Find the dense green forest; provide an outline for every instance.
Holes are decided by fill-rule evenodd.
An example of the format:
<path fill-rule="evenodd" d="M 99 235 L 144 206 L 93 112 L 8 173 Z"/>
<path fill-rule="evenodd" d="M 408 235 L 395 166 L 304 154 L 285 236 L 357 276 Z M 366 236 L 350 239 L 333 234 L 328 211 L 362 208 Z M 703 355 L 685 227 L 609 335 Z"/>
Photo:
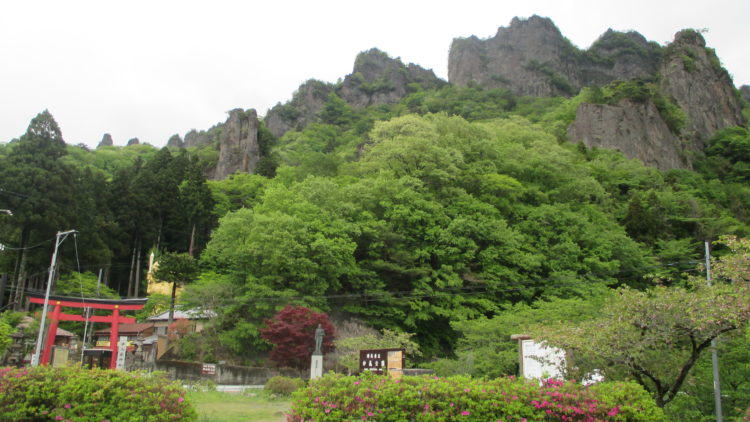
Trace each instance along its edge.
<path fill-rule="evenodd" d="M 401 103 L 353 109 L 332 92 L 316 123 L 273 140 L 266 132 L 263 174 L 236 174 L 225 180 L 207 182 L 205 174 L 215 156 L 215 144 L 188 150 L 141 146 L 88 148 L 66 145 L 50 112 L 39 113 L 22 137 L 0 146 L 0 209 L 11 209 L 13 216 L 0 214 L 0 273 L 10 274 L 8 301 L 22 310 L 21 289 L 43 287 L 57 230 L 77 229 L 78 235 L 62 244 L 59 274 L 67 281 L 57 284 L 58 293 L 79 295 L 80 284 L 93 285 L 101 268 L 108 287 L 121 296 L 144 296 L 149 253 L 186 252 L 199 260 L 200 274 L 179 299 L 186 306 L 209 308 L 218 314 L 198 340 L 187 335 L 183 349 L 187 358 L 253 364 L 270 348 L 258 335 L 264 320 L 289 303 L 327 312 L 335 321 L 357 320 L 372 328 L 411 333 L 422 354 L 420 364 L 442 372 L 492 376 L 515 373 L 517 351 L 509 336 L 533 323 L 591 320 L 616 288 L 648 289 L 655 286 L 688 286 L 691 276 L 698 276 L 704 241 L 716 241 L 723 235 L 750 236 L 750 133 L 744 126 L 719 131 L 691 170 L 658 171 L 611 150 L 593 149 L 566 141 L 565 131 L 581 101 L 603 101 L 621 94 L 617 87 L 583 91 L 573 98 L 530 98 L 478 87 L 446 86 L 431 90 L 414 89 Z M 737 332 L 722 342 L 734 408 L 747 408 L 750 383 L 739 375 L 750 371 L 749 336 Z M 711 412 L 710 369 L 702 355 L 677 401 L 675 412 Z M 150 309 L 155 312 L 167 306 L 165 298 L 154 297 Z M 719 243 L 713 252 L 719 257 L 733 252 Z"/>

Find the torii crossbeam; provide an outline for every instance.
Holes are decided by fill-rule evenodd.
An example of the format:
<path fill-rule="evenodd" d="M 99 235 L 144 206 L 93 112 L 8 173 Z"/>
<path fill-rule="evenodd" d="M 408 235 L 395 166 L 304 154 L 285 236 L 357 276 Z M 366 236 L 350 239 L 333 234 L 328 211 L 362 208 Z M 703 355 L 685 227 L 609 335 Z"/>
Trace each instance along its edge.
<path fill-rule="evenodd" d="M 112 352 L 110 363 L 110 369 L 115 369 L 118 350 L 119 330 L 119 323 L 134 323 L 136 318 L 120 316 L 120 311 L 139 310 L 143 308 L 148 299 L 108 299 L 71 297 L 50 295 L 47 304 L 55 306 L 49 317 L 51 322 L 40 361 L 41 365 L 48 365 L 59 321 L 78 321 L 103 322 L 112 324 L 110 335 L 110 344 L 109 348 Z M 112 310 L 112 316 L 91 316 L 87 318 L 81 315 L 66 314 L 61 312 L 61 307 L 84 308 Z M 31 303 L 44 305 L 44 294 L 29 292 L 28 296 Z"/>

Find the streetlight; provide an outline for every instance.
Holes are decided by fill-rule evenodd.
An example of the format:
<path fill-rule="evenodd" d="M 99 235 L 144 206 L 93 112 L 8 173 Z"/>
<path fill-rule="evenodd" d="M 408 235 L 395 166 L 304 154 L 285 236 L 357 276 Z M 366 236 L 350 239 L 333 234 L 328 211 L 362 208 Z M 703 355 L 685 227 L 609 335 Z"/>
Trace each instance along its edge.
<path fill-rule="evenodd" d="M 49 301 L 50 291 L 52 283 L 59 245 L 63 242 L 68 235 L 76 232 L 76 229 L 63 232 L 58 232 L 56 236 L 56 242 L 54 251 L 51 262 L 45 297 L 39 331 L 36 345 L 36 349 L 31 361 L 31 366 L 38 366 L 40 354 L 47 311 Z"/>

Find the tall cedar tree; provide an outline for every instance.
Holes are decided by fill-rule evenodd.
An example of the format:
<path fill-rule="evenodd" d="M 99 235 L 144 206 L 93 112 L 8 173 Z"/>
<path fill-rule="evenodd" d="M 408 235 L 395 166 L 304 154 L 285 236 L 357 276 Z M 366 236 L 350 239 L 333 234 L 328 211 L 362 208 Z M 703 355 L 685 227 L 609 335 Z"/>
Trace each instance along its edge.
<path fill-rule="evenodd" d="M 199 273 L 199 269 L 197 261 L 189 255 L 185 253 L 180 253 L 166 252 L 159 258 L 157 267 L 154 272 L 154 276 L 157 280 L 173 283 L 172 287 L 168 325 L 170 325 L 174 319 L 174 313 L 176 294 L 176 290 L 178 286 L 188 284 L 194 281 L 197 277 Z"/>
<path fill-rule="evenodd" d="M 184 180 L 180 186 L 180 193 L 181 209 L 184 214 L 184 220 L 190 232 L 188 251 L 189 254 L 194 257 L 198 254 L 207 240 L 214 222 L 214 218 L 212 213 L 215 203 L 205 178 L 200 168 L 198 159 L 190 161 L 186 168 Z"/>
<path fill-rule="evenodd" d="M 27 286 L 27 267 L 30 260 L 30 251 L 26 248 L 35 243 L 54 237 L 56 231 L 70 229 L 74 219 L 75 206 L 74 191 L 74 170 L 60 160 L 67 152 L 60 128 L 49 111 L 45 110 L 32 120 L 26 132 L 0 164 L 0 188 L 3 192 L 0 207 L 11 209 L 14 214 L 10 224 L 14 225 L 19 237 L 18 246 L 19 250 L 15 266 L 15 290 L 13 297 L 15 310 L 21 309 L 23 302 L 23 294 Z M 47 256 L 48 248 L 41 248 L 37 257 L 32 263 L 41 271 L 45 268 L 43 256 Z"/>
<path fill-rule="evenodd" d="M 325 331 L 322 347 L 322 353 L 331 352 L 334 347 L 335 329 L 331 323 L 327 314 L 315 312 L 307 308 L 288 305 L 271 318 L 264 321 L 266 327 L 260 330 L 261 337 L 273 345 L 269 358 L 279 367 L 290 367 L 300 369 L 309 368 L 311 356 L 315 348 L 314 333 L 319 323 Z"/>

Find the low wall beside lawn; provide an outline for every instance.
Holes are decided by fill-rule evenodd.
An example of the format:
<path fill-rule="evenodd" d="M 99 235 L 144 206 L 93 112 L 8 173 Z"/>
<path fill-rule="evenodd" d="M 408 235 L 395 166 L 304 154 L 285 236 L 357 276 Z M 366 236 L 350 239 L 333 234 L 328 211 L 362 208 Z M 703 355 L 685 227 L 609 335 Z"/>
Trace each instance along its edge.
<path fill-rule="evenodd" d="M 309 373 L 289 368 L 285 369 L 281 369 L 260 367 L 251 367 L 219 364 L 215 364 L 213 374 L 204 372 L 204 363 L 189 362 L 172 360 L 159 360 L 155 366 L 155 370 L 165 372 L 170 379 L 175 380 L 195 382 L 204 380 L 211 381 L 217 384 L 224 385 L 264 385 L 268 379 L 278 375 L 296 378 L 304 378 L 309 377 Z"/>

